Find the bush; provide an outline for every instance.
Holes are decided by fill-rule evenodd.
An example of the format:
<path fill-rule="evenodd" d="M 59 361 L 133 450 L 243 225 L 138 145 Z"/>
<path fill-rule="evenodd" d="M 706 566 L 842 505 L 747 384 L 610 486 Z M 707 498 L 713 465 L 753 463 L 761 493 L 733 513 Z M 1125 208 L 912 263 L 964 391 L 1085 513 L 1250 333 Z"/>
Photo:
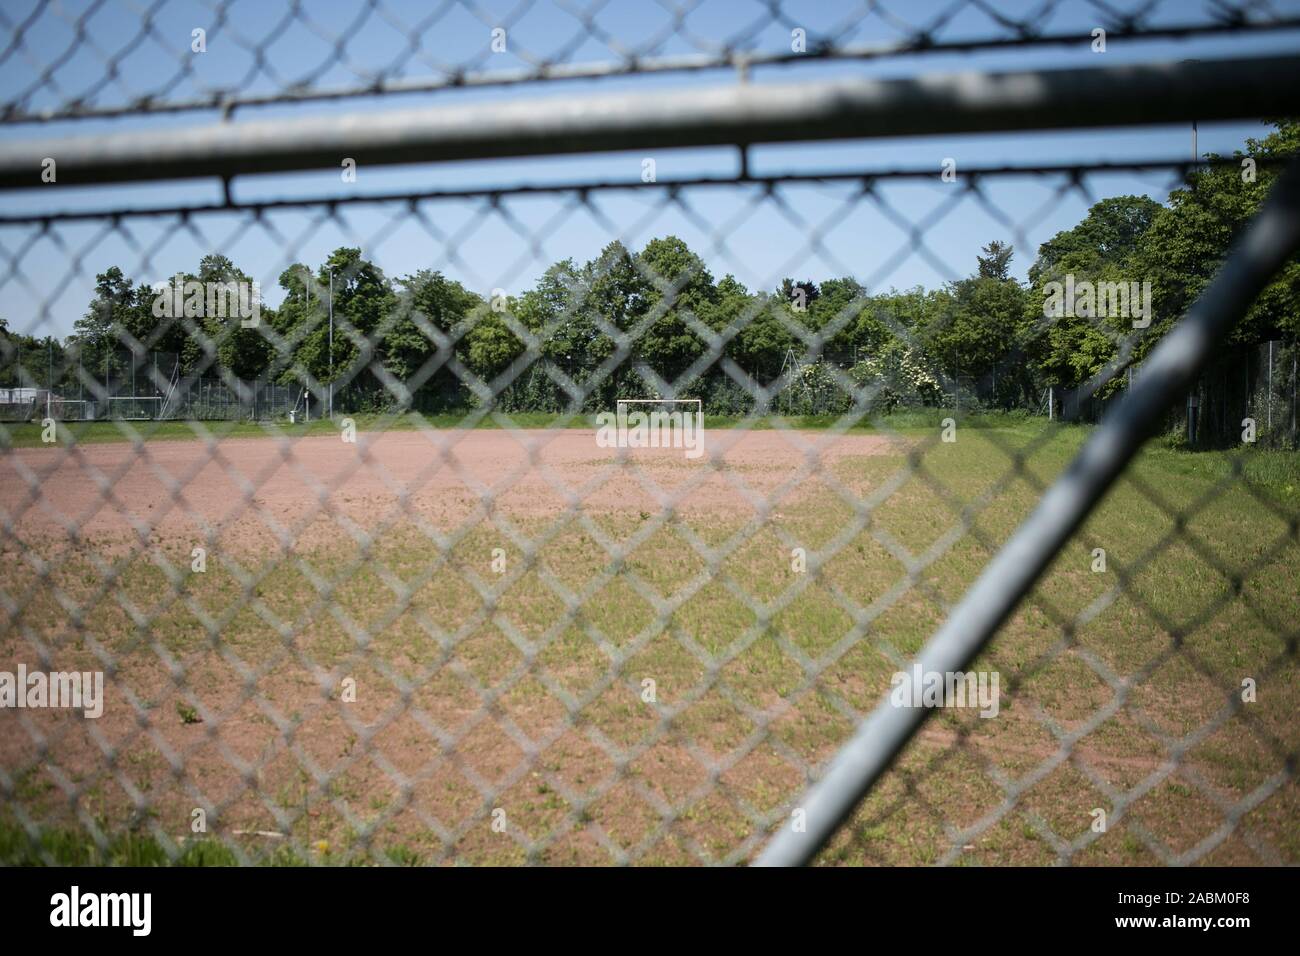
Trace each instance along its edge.
<path fill-rule="evenodd" d="M 1159 444 L 1168 449 L 1176 451 L 1184 451 L 1190 448 L 1187 438 L 1186 428 L 1180 424 L 1169 429 L 1159 436 Z"/>
<path fill-rule="evenodd" d="M 925 355 L 894 338 L 876 355 L 863 360 L 849 370 L 849 375 L 856 385 L 870 390 L 869 411 L 875 414 L 887 414 L 901 408 L 933 407 L 942 405 L 944 398 L 938 371 Z"/>

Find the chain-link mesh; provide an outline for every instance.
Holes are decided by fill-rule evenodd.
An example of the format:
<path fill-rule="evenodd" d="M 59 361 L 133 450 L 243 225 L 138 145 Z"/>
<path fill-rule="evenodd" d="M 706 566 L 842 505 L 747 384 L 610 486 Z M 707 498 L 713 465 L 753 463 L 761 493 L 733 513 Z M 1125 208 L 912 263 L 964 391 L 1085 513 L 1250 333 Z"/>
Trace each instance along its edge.
<path fill-rule="evenodd" d="M 914 656 L 1108 412 L 1142 380 L 1151 351 L 1196 300 L 1276 179 L 1286 140 L 1226 161 L 917 166 L 679 179 L 584 179 L 556 185 L 414 189 L 395 195 L 207 202 L 195 189 L 165 207 L 19 211 L 0 220 L 3 624 L 0 663 L 16 692 L 0 713 L 0 843 L 8 859 L 213 862 L 732 863 L 752 860 L 772 834 L 804 828 L 802 793 L 883 697 L 911 687 Z M 970 700 L 945 699 L 819 858 L 846 863 L 1296 863 L 1296 584 L 1300 547 L 1295 395 L 1294 256 L 1146 448 L 968 670 Z M 154 4 L 114 47 L 97 38 L 98 5 L 0 13 L 0 71 L 39 61 L 4 97 L 7 120 L 182 109 L 587 75 L 784 61 L 794 27 L 821 58 L 1065 41 L 1104 18 L 1113 31 L 1152 37 L 1290 25 L 1285 5 L 1185 7 L 1046 4 L 1020 17 L 971 1 L 913 23 L 872 2 L 812 30 L 782 4 L 754 4 L 753 21 L 725 10 L 726 31 L 693 27 L 714 4 L 664 5 L 661 26 L 620 37 L 597 5 L 546 12 L 548 45 L 526 50 L 534 3 L 489 17 L 479 5 L 446 3 L 418 15 L 373 1 L 333 28 L 294 5 L 252 30 L 230 2 L 211 8 L 207 43 L 226 33 L 250 62 L 212 83 Z M 1140 281 L 1122 314 L 1050 315 L 1044 302 L 1073 269 L 1094 283 L 1151 277 L 1156 290 L 1143 325 Z M 31 674 L 103 673 L 102 716 L 62 707 L 34 703 Z M 1094 241 L 1111 259 L 1087 261 L 1061 240 L 1062 217 L 1116 227 L 1118 207 L 1144 228 Z M 995 244 L 980 258 L 944 230 L 969 215 L 1035 266 L 1017 282 Z M 290 75 L 275 69 L 275 44 L 317 40 L 320 64 Z M 464 16 L 483 27 L 484 50 L 433 41 Z M 519 75 L 490 73 L 491 29 L 505 28 Z M 368 61 L 383 45 L 355 39 L 378 23 L 398 34 L 402 53 Z M 943 286 L 893 289 L 920 262 Z M 415 247 L 421 266 L 399 276 L 384 266 Z M 776 250 L 755 268 L 750 235 Z M 575 262 L 571 235 L 600 238 Z M 1125 195 L 1138 180 L 1160 203 Z M 95 84 L 64 82 L 69 63 Z M 72 35 L 51 48 L 50 21 Z"/>
<path fill-rule="evenodd" d="M 487 2 L 452 0 L 431 4 L 378 0 L 321 8 L 298 4 L 280 6 L 230 0 L 189 4 L 47 3 L 33 0 L 0 12 L 6 43 L 0 54 L 0 74 L 8 89 L 0 115 L 7 122 L 181 110 L 214 109 L 483 86 L 654 73 L 781 66 L 813 60 L 865 60 L 911 54 L 1072 45 L 1096 28 L 1117 40 L 1186 37 L 1300 26 L 1300 12 L 1287 3 L 1217 1 L 1198 7 L 1157 0 L 1120 4 L 1099 1 L 1004 4 L 964 0 L 918 7 L 876 2 L 812 5 L 767 0 L 675 3 Z M 222 49 L 221 58 L 193 57 L 210 41 Z"/>

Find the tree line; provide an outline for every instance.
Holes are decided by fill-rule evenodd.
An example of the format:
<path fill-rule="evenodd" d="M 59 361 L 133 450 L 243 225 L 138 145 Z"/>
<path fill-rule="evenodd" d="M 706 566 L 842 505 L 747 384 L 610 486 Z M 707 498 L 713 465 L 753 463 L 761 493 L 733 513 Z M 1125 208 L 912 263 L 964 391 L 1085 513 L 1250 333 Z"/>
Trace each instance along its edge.
<path fill-rule="evenodd" d="M 262 307 L 255 327 L 212 314 L 159 317 L 154 288 L 112 267 L 97 276 L 94 298 L 67 340 L 22 335 L 0 320 L 0 384 L 69 387 L 88 378 L 118 391 L 131 364 L 144 365 L 155 352 L 173 356 L 182 376 L 216 376 L 319 387 L 334 381 L 342 410 L 454 409 L 491 403 L 505 411 L 609 408 L 616 398 L 674 394 L 702 398 L 709 413 L 745 413 L 760 405 L 791 413 L 838 412 L 853 404 L 852 388 L 866 386 L 873 409 L 959 403 L 998 408 L 1037 407 L 1047 386 L 1071 389 L 1142 360 L 1204 288 L 1277 177 L 1278 159 L 1300 148 L 1300 124 L 1288 120 L 1226 162 L 1199 167 L 1163 204 L 1144 196 L 1116 196 L 1095 203 L 1079 223 L 1041 244 L 1022 284 L 1010 274 L 1014 248 L 996 239 L 983 246 L 968 276 L 941 286 L 871 293 L 852 277 L 785 281 L 772 290 L 749 290 L 730 273 L 716 279 L 702 258 L 676 236 L 657 237 L 637 251 L 612 241 L 591 261 L 560 260 L 519 296 L 473 291 L 435 269 L 393 279 L 355 248 L 338 248 L 321 264 L 293 263 L 278 276 L 284 299 L 277 308 Z M 1282 338 L 1294 344 L 1300 327 L 1300 263 L 1292 259 L 1232 332 L 1235 346 Z M 1150 283 L 1150 325 L 1136 332 L 1130 315 L 1098 314 L 1082 283 L 1123 285 Z M 176 282 L 251 282 L 251 278 L 224 255 L 211 254 Z M 1051 317 L 1043 313 L 1065 276 L 1075 300 Z M 1111 374 L 1101 394 L 1121 388 L 1123 376 Z M 327 316 L 331 296 L 334 318 L 332 341 Z"/>

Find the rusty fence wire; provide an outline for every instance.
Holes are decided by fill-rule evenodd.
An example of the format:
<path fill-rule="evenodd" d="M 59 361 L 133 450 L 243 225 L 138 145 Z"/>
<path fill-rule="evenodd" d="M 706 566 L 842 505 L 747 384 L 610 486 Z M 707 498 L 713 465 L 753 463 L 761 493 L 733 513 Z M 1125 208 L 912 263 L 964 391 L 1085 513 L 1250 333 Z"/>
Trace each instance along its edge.
<path fill-rule="evenodd" d="M 764 173 L 752 166 L 754 144 L 1079 126 L 1295 116 L 1294 55 L 1051 71 L 749 83 L 751 69 L 889 59 L 914 65 L 940 53 L 1089 43 L 1224 34 L 1238 41 L 1300 26 L 1290 4 L 1042 4 L 1020 15 L 974 0 L 906 19 L 879 2 L 850 5 L 823 23 L 797 4 L 663 4 L 634 30 L 606 4 L 352 4 L 347 18 L 300 5 L 41 4 L 0 12 L 0 189 L 21 201 L 0 216 L 0 860 L 53 863 L 1297 863 L 1297 620 L 1300 538 L 1295 315 L 1297 191 L 1288 123 L 1238 157 L 995 164 L 957 160 Z M 735 172 L 659 178 L 652 158 L 554 182 L 460 186 L 433 178 L 441 163 L 555 154 L 734 146 Z M 245 192 L 259 172 L 352 171 L 408 162 L 421 172 L 389 191 Z M 578 92 L 524 102 L 535 86 L 708 70 L 742 70 L 720 90 Z M 1003 241 L 960 251 L 946 230 L 968 214 Z M 481 106 L 396 97 L 498 87 Z M 940 279 L 937 290 L 893 288 L 918 262 Z M 135 182 L 160 191 L 156 202 L 119 201 L 111 189 Z M 221 111 L 183 129 L 152 113 Z M 1096 242 L 1113 260 L 1087 260 L 1066 241 Z M 1060 233 L 1063 209 L 1088 213 L 1086 228 Z M 753 236 L 775 252 L 752 279 Z M 293 73 L 280 67 L 280 43 L 300 43 Z M 1007 269 L 1012 254 L 1034 263 L 1023 283 Z M 1073 308 L 1094 292 L 1124 309 Z M 217 80 L 197 48 L 224 51 Z M 288 118 L 234 119 L 273 105 Z"/>

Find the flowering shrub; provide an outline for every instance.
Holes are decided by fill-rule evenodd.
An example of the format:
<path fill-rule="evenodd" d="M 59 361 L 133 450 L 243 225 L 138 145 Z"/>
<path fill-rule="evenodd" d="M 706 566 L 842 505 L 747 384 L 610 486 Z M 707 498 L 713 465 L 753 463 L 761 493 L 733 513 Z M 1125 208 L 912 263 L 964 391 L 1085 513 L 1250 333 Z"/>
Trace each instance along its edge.
<path fill-rule="evenodd" d="M 849 370 L 850 377 L 858 386 L 868 388 L 871 394 L 869 407 L 872 412 L 885 413 L 901 407 L 936 406 L 942 404 L 943 394 L 937 369 L 925 354 L 894 338 L 888 342 L 877 355 L 864 359 Z"/>

